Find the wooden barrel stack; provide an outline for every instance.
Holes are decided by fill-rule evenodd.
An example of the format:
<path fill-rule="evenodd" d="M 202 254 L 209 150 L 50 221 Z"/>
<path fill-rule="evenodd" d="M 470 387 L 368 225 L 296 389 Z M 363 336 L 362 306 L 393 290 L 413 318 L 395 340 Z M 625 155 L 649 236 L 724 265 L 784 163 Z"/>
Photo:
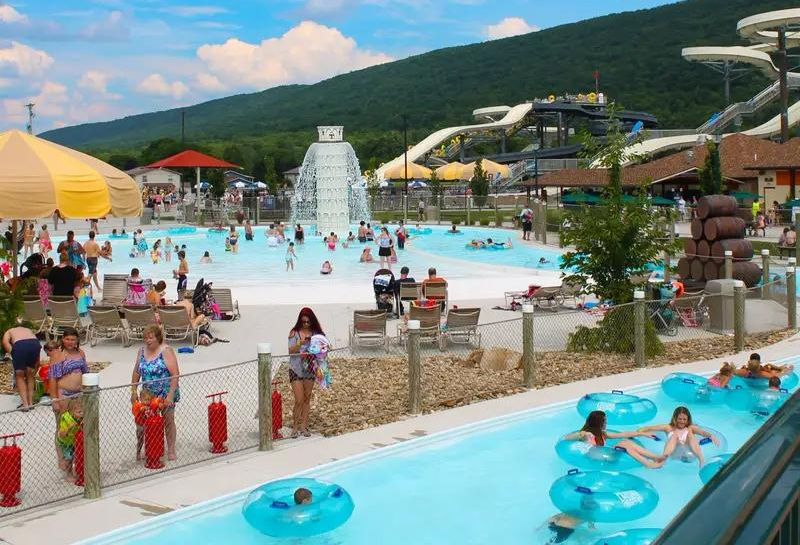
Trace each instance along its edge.
<path fill-rule="evenodd" d="M 745 221 L 736 216 L 737 203 L 734 197 L 720 195 L 712 195 L 699 198 L 696 217 L 691 224 L 691 239 L 684 239 L 684 250 L 687 255 L 678 261 L 678 271 L 682 278 L 700 282 L 724 278 L 724 252 L 730 250 L 733 254 L 733 278 L 741 280 L 749 287 L 754 286 L 761 277 L 761 268 L 751 260 L 754 252 L 751 242 L 745 239 Z"/>

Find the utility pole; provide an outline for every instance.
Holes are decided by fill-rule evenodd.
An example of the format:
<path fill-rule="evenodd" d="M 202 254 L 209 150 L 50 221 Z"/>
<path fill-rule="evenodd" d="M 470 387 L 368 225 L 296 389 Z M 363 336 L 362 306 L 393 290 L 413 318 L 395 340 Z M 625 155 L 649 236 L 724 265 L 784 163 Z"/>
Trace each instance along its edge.
<path fill-rule="evenodd" d="M 35 103 L 29 103 L 24 106 L 28 111 L 28 119 L 26 127 L 28 134 L 33 134 L 33 119 L 37 116 L 34 112 Z"/>

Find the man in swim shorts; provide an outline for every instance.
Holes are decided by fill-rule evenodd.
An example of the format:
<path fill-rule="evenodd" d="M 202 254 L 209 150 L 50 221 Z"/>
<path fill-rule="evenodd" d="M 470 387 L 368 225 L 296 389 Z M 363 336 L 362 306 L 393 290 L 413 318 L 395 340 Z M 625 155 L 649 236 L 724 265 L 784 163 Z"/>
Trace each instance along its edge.
<path fill-rule="evenodd" d="M 97 271 L 98 259 L 102 250 L 95 240 L 95 231 L 89 231 L 89 239 L 83 246 L 85 253 L 86 261 L 89 275 L 95 286 L 99 291 L 100 289 Z"/>
<path fill-rule="evenodd" d="M 533 212 L 527 204 L 526 206 L 521 212 L 519 216 L 522 224 L 523 235 L 522 240 L 530 240 L 530 234 L 532 230 L 532 226 Z"/>
<path fill-rule="evenodd" d="M 6 331 L 2 339 L 2 344 L 5 351 L 11 354 L 17 389 L 21 400 L 21 410 L 27 412 L 33 407 L 34 376 L 39 360 L 41 346 L 39 341 L 30 329 L 23 327 L 13 327 Z"/>

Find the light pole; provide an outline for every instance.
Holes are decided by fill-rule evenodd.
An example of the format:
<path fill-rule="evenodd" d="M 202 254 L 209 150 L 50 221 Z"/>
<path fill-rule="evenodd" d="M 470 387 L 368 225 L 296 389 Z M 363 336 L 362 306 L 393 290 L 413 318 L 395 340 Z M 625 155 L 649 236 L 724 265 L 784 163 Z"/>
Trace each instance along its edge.
<path fill-rule="evenodd" d="M 534 159 L 534 170 L 535 190 L 535 194 L 537 198 L 539 196 L 538 175 L 538 151 L 541 145 L 537 142 L 533 143 Z"/>
<path fill-rule="evenodd" d="M 406 114 L 402 114 L 403 127 L 404 167 L 404 178 L 403 201 L 403 205 L 404 223 L 407 223 L 408 219 L 408 156 L 407 133 L 408 123 Z"/>

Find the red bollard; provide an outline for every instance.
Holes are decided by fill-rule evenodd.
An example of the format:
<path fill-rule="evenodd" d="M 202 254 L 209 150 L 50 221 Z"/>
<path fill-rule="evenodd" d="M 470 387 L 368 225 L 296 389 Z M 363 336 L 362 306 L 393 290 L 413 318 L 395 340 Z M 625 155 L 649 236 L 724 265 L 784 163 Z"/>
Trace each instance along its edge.
<path fill-rule="evenodd" d="M 272 431 L 273 439 L 279 439 L 283 438 L 279 430 L 283 427 L 282 410 L 282 396 L 273 382 L 272 400 L 271 398 L 272 406 Z"/>
<path fill-rule="evenodd" d="M 84 486 L 84 434 L 81 426 L 75 436 L 75 444 L 73 460 L 73 465 L 75 477 L 75 481 L 74 484 L 78 486 Z"/>
<path fill-rule="evenodd" d="M 0 494 L 2 497 L 0 500 L 0 506 L 5 507 L 13 507 L 18 505 L 22 502 L 15 496 L 20 492 L 21 488 L 22 453 L 21 449 L 17 444 L 17 438 L 25 433 L 9 434 L 0 437 L 3 441 L 3 445 L 0 449 Z M 10 438 L 12 443 L 8 444 Z"/>
<path fill-rule="evenodd" d="M 145 461 L 145 467 L 149 469 L 159 469 L 165 467 L 161 459 L 164 454 L 165 443 L 164 430 L 164 420 L 161 414 L 159 406 L 161 401 L 160 399 L 153 399 L 148 410 L 148 415 L 144 423 L 144 439 Z"/>
<path fill-rule="evenodd" d="M 228 440 L 227 427 L 227 409 L 225 405 L 222 401 L 222 395 L 229 393 L 226 391 L 206 395 L 207 400 L 211 397 L 212 401 L 208 406 L 208 437 L 212 445 L 210 451 L 212 453 L 226 453 L 228 450 L 224 443 Z"/>

